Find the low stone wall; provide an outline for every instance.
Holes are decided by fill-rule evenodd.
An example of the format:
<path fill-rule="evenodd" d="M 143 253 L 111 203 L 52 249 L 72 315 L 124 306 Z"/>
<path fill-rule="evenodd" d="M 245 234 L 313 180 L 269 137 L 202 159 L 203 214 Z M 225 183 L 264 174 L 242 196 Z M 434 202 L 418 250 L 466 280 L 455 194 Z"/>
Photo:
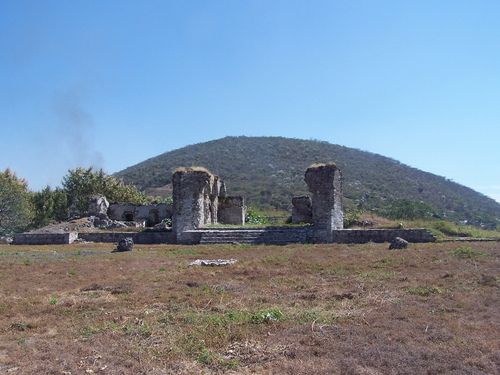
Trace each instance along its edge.
<path fill-rule="evenodd" d="M 147 232 L 105 232 L 83 233 L 78 233 L 78 238 L 87 241 L 109 243 L 116 243 L 124 238 L 131 237 L 136 244 L 150 244 L 175 243 L 175 234 L 171 231 L 149 231 Z"/>
<path fill-rule="evenodd" d="M 25 233 L 15 234 L 12 244 L 17 245 L 34 245 L 57 244 L 69 244 L 74 242 L 78 238 L 78 233 L 74 232 L 67 233 Z"/>
<path fill-rule="evenodd" d="M 396 237 L 400 237 L 409 242 L 417 243 L 426 242 L 433 242 L 437 240 L 427 229 L 416 228 L 418 229 L 365 229 L 367 230 L 359 229 L 353 229 L 333 230 L 333 243 L 362 243 L 373 242 L 378 243 L 389 242 Z"/>

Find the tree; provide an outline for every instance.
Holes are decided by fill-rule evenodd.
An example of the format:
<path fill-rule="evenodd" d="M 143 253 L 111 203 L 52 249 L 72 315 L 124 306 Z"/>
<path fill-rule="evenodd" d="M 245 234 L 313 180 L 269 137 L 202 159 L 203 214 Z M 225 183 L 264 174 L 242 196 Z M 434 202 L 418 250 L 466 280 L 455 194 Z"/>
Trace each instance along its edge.
<path fill-rule="evenodd" d="M 424 219 L 426 218 L 439 217 L 433 207 L 423 202 L 412 201 L 405 199 L 400 199 L 392 202 L 386 211 L 386 216 L 393 219 L 405 219 L 409 220 L 418 219 Z"/>
<path fill-rule="evenodd" d="M 111 202 L 122 202 L 140 204 L 148 203 L 149 199 L 145 194 L 141 192 L 133 185 L 126 185 L 120 180 L 107 174 L 101 169 L 95 170 L 91 167 L 87 168 L 78 168 L 68 171 L 67 175 L 63 177 L 62 185 L 63 189 L 67 196 L 68 206 L 82 214 L 87 212 L 89 200 L 93 195 L 100 194 L 104 195 Z"/>
<path fill-rule="evenodd" d="M 28 228 L 32 220 L 33 212 L 31 202 L 31 195 L 28 189 L 27 182 L 23 179 L 19 178 L 12 172 L 7 169 L 0 173 L 0 235 L 10 235 L 16 232 L 20 232 Z"/>
<path fill-rule="evenodd" d="M 55 220 L 58 221 L 62 221 L 67 219 L 68 215 L 67 194 L 61 189 L 57 188 L 53 190 L 47 185 L 42 191 L 33 193 L 32 197 L 32 201 L 34 209 L 34 214 L 33 225 L 36 227 L 44 226 Z"/>

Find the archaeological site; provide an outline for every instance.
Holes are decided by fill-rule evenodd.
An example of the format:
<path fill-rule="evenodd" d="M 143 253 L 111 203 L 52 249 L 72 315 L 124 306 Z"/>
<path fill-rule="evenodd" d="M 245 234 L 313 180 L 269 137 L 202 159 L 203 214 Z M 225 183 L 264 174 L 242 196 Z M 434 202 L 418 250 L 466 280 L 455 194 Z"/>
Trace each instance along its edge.
<path fill-rule="evenodd" d="M 390 242 L 399 237 L 410 242 L 431 242 L 436 240 L 430 232 L 424 229 L 343 229 L 342 180 L 342 171 L 334 164 L 313 164 L 306 170 L 304 179 L 310 192 L 309 196 L 292 197 L 291 225 L 277 226 L 245 227 L 246 208 L 244 197 L 227 195 L 226 183 L 203 167 L 187 167 L 177 168 L 172 176 L 173 194 L 173 204 L 136 205 L 114 203 L 110 205 L 104 196 L 95 196 L 89 204 L 89 220 L 97 230 L 80 232 L 70 231 L 63 233 L 23 233 L 15 235 L 13 244 L 65 244 L 77 241 L 102 242 L 118 242 L 125 237 L 132 237 L 135 243 L 216 244 L 221 243 L 274 244 L 303 243 L 347 243 Z M 122 229 L 133 226 L 142 230 L 131 232 Z"/>

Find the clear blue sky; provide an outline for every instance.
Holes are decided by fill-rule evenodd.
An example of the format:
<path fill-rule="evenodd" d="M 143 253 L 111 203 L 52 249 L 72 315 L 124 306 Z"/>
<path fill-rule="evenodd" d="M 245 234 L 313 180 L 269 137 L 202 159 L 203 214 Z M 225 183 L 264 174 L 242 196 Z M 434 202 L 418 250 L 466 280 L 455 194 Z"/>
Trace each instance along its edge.
<path fill-rule="evenodd" d="M 114 172 L 171 149 L 228 135 L 273 135 L 322 140 L 379 153 L 472 187 L 500 201 L 500 0 L 333 1 L 293 0 L 161 1 L 48 1 L 1 0 L 0 5 L 0 124 L 1 128 L 0 169 L 9 167 L 28 180 L 32 188 L 58 184 L 68 168 L 93 164 Z"/>

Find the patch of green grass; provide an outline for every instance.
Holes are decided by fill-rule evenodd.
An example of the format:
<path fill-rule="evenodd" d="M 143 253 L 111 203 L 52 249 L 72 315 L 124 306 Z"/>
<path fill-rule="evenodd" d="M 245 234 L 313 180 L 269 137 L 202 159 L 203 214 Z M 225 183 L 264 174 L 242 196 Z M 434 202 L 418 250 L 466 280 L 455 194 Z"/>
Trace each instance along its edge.
<path fill-rule="evenodd" d="M 165 267 L 160 267 L 159 270 L 159 272 L 165 272 L 166 271 Z"/>
<path fill-rule="evenodd" d="M 375 268 L 384 268 L 396 266 L 400 264 L 401 263 L 401 259 L 397 258 L 385 258 L 375 262 L 372 267 Z"/>
<path fill-rule="evenodd" d="M 23 262 L 24 265 L 27 266 L 31 265 L 32 263 L 33 262 L 29 259 L 24 259 Z"/>
<path fill-rule="evenodd" d="M 367 271 L 359 273 L 359 278 L 366 281 L 377 281 L 390 279 L 396 275 L 396 272 L 392 271 L 389 271 L 381 269 L 371 271 Z"/>
<path fill-rule="evenodd" d="M 251 322 L 255 324 L 259 324 L 266 323 L 275 322 L 283 320 L 284 316 L 280 309 L 274 308 L 273 309 L 263 310 L 253 314 L 251 317 Z"/>
<path fill-rule="evenodd" d="M 75 276 L 76 275 L 76 271 L 74 270 L 69 270 L 67 273 L 67 275 L 71 277 L 71 276 Z"/>
<path fill-rule="evenodd" d="M 443 292 L 440 288 L 432 286 L 428 287 L 427 286 L 425 287 L 411 287 L 405 288 L 406 292 L 412 295 L 416 295 L 425 297 L 429 296 L 433 294 L 439 294 Z"/>
<path fill-rule="evenodd" d="M 58 303 L 58 299 L 55 297 L 50 297 L 49 300 L 49 304 L 52 305 L 56 305 Z"/>
<path fill-rule="evenodd" d="M 83 338 L 88 338 L 100 332 L 101 332 L 101 328 L 99 328 L 95 326 L 84 326 L 80 331 L 80 336 L 85 337 Z"/>
<path fill-rule="evenodd" d="M 464 259 L 476 259 L 482 256 L 485 256 L 486 254 L 482 252 L 473 249 L 473 248 L 466 246 L 461 246 L 452 251 L 452 254 L 456 257 Z"/>

